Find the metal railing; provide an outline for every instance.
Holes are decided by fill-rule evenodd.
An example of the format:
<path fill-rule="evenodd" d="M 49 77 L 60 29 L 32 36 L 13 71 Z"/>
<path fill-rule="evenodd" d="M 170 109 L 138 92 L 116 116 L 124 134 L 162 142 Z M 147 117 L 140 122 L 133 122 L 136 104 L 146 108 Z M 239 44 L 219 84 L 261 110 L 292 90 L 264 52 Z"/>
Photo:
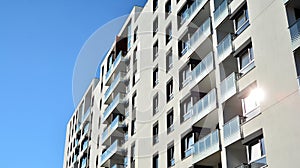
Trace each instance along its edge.
<path fill-rule="evenodd" d="M 224 102 L 231 97 L 237 92 L 237 85 L 236 83 L 237 79 L 237 75 L 239 75 L 235 72 L 232 73 L 220 83 L 221 98 L 221 102 Z"/>

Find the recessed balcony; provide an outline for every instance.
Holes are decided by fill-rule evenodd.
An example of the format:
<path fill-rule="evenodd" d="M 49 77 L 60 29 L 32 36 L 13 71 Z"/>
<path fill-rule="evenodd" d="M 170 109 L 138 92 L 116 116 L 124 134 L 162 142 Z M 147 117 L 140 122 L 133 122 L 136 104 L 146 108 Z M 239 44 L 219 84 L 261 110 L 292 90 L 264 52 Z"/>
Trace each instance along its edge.
<path fill-rule="evenodd" d="M 213 60 L 213 54 L 211 51 L 192 71 L 192 82 L 193 86 L 200 82 L 203 78 L 204 78 L 214 69 Z"/>
<path fill-rule="evenodd" d="M 196 163 L 205 158 L 215 153 L 220 150 L 219 136 L 219 132 L 220 131 L 216 130 L 215 131 L 209 134 L 198 141 L 193 145 L 193 163 Z"/>
<path fill-rule="evenodd" d="M 112 122 L 104 131 L 101 136 L 101 141 L 103 145 L 108 145 L 109 143 L 108 141 L 110 136 L 120 137 L 124 136 L 124 134 L 122 130 L 118 130 L 118 128 L 121 129 L 123 128 L 123 124 L 120 118 L 120 116 L 117 116 Z"/>
<path fill-rule="evenodd" d="M 123 157 L 123 152 L 121 151 L 123 151 L 121 146 L 122 146 L 121 142 L 119 140 L 115 140 L 113 144 L 103 153 L 101 155 L 100 162 L 100 166 L 103 167 L 109 167 L 110 163 L 109 160 L 115 160 L 117 162 L 123 160 L 124 156 Z"/>
<path fill-rule="evenodd" d="M 238 76 L 237 78 L 238 74 L 234 72 L 232 73 L 220 83 L 221 97 L 221 101 L 222 103 L 229 99 L 230 98 L 237 93 L 237 82 Z"/>
<path fill-rule="evenodd" d="M 232 36 L 233 35 L 229 34 L 225 36 L 222 41 L 218 44 L 217 49 L 217 51 L 219 62 L 221 62 L 233 52 L 232 37 Z"/>
<path fill-rule="evenodd" d="M 121 50 L 115 59 L 113 63 L 109 69 L 105 76 L 105 83 L 106 85 L 110 85 L 112 78 L 111 80 L 112 75 L 114 72 L 125 71 L 126 66 L 124 62 L 127 60 L 125 56 L 124 58 L 123 50 L 122 52 Z"/>
<path fill-rule="evenodd" d="M 226 123 L 225 123 L 223 127 L 224 135 L 224 145 L 225 147 L 241 139 L 242 138 L 242 134 L 240 124 L 241 124 L 241 120 L 240 116 L 237 116 L 235 117 Z"/>
<path fill-rule="evenodd" d="M 227 0 L 225 0 L 215 9 L 214 14 L 214 27 L 216 27 L 228 16 L 230 12 L 229 11 L 228 3 Z"/>
<path fill-rule="evenodd" d="M 297 49 L 300 45 L 300 19 L 299 19 L 292 25 L 291 25 L 289 29 L 290 29 L 290 33 L 292 42 L 292 47 L 293 51 Z"/>
<path fill-rule="evenodd" d="M 112 93 L 116 92 L 125 93 L 126 91 L 126 85 L 125 83 L 129 78 L 127 74 L 123 72 L 119 72 L 118 74 L 113 81 L 110 86 L 106 91 L 104 95 L 104 103 L 108 103 L 107 104 L 111 103 L 112 99 Z"/>
<path fill-rule="evenodd" d="M 180 24 L 182 25 L 188 20 L 193 17 L 190 16 L 195 16 L 195 14 L 197 14 L 200 9 L 202 9 L 207 2 L 209 0 L 195 0 L 190 6 L 186 8 L 184 12 L 183 11 L 180 17 Z"/>
<path fill-rule="evenodd" d="M 102 124 L 105 123 L 105 122 L 111 114 L 115 112 L 118 113 L 123 114 L 125 113 L 125 109 L 124 104 L 125 103 L 127 102 L 127 98 L 124 94 L 118 93 L 113 100 L 105 110 L 102 116 L 101 121 Z"/>
<path fill-rule="evenodd" d="M 216 109 L 217 105 L 216 96 L 216 89 L 213 89 L 209 92 L 202 98 L 196 103 L 194 104 L 193 109 L 193 114 L 192 119 L 193 117 L 193 123 L 195 123 L 202 119 L 203 118 L 215 109 Z"/>

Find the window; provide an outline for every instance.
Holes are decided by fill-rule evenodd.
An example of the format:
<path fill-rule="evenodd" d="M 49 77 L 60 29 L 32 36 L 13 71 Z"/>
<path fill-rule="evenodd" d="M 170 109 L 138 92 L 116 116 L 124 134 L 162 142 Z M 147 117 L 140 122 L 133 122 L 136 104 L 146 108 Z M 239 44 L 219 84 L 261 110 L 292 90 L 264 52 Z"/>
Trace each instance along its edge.
<path fill-rule="evenodd" d="M 134 31 L 134 39 L 133 37 L 134 43 L 137 39 L 138 27 L 136 27 Z"/>
<path fill-rule="evenodd" d="M 191 66 L 187 65 L 180 71 L 180 89 L 182 89 L 184 87 L 190 82 L 191 78 L 191 72 L 190 67 Z"/>
<path fill-rule="evenodd" d="M 156 41 L 153 46 L 153 60 L 155 60 L 158 56 L 158 41 Z"/>
<path fill-rule="evenodd" d="M 188 98 L 182 101 L 180 105 L 181 115 L 182 116 L 181 120 L 182 122 L 187 120 L 191 117 L 193 109 L 192 101 L 192 97 L 188 97 Z"/>
<path fill-rule="evenodd" d="M 137 62 L 137 46 L 134 50 L 133 55 L 133 63 Z"/>
<path fill-rule="evenodd" d="M 132 98 L 132 109 L 135 109 L 136 107 L 136 100 L 137 94 L 138 93 L 134 92 Z"/>
<path fill-rule="evenodd" d="M 158 108 L 158 92 L 153 98 L 153 114 L 154 116 L 157 112 L 158 114 L 159 109 Z"/>
<path fill-rule="evenodd" d="M 99 108 L 101 111 L 102 105 L 102 98 L 99 103 Z"/>
<path fill-rule="evenodd" d="M 131 146 L 131 156 L 130 161 L 131 163 L 131 167 L 135 167 L 135 144 L 134 142 Z"/>
<path fill-rule="evenodd" d="M 167 84 L 166 88 L 167 86 L 166 90 L 167 89 L 166 93 L 167 91 L 167 102 L 168 102 L 173 99 L 174 95 L 173 94 L 173 79 L 171 79 Z"/>
<path fill-rule="evenodd" d="M 167 150 L 167 162 L 168 160 L 167 165 L 169 167 L 170 167 L 175 165 L 174 150 L 174 145 L 170 146 Z"/>
<path fill-rule="evenodd" d="M 169 133 L 173 131 L 174 131 L 174 118 L 173 109 L 171 109 L 171 110 L 167 115 L 167 133 Z"/>
<path fill-rule="evenodd" d="M 153 86 L 154 88 L 157 84 L 158 85 L 159 82 L 158 77 L 158 67 L 156 67 L 155 69 L 154 67 L 153 74 Z"/>
<path fill-rule="evenodd" d="M 153 126 L 153 145 L 157 144 L 159 141 L 158 132 L 159 134 L 159 129 L 158 122 L 156 122 Z"/>
<path fill-rule="evenodd" d="M 158 8 L 158 0 L 153 0 L 153 12 L 157 10 L 156 9 Z"/>
<path fill-rule="evenodd" d="M 252 45 L 250 44 L 247 48 L 242 51 L 241 54 L 240 53 L 238 57 L 239 63 L 239 72 L 242 74 L 244 74 L 248 72 L 249 71 L 254 68 L 255 64 L 254 63 L 254 57 Z"/>
<path fill-rule="evenodd" d="M 165 5 L 165 9 L 166 19 L 171 13 L 171 9 L 172 11 L 171 6 L 171 0 L 168 0 Z"/>
<path fill-rule="evenodd" d="M 267 165 L 266 158 L 266 153 L 265 149 L 264 138 L 262 137 L 263 138 L 259 138 L 249 143 L 248 147 L 247 145 L 248 151 L 248 160 L 250 164 L 251 165 L 255 166 L 260 167 Z"/>
<path fill-rule="evenodd" d="M 155 36 L 158 31 L 158 18 L 155 18 L 155 19 L 153 23 L 153 36 Z"/>
<path fill-rule="evenodd" d="M 166 40 L 166 44 L 167 44 L 171 41 L 172 37 L 172 24 L 171 23 L 167 26 L 166 31 L 166 37 L 165 35 Z"/>
<path fill-rule="evenodd" d="M 131 125 L 132 125 L 131 130 L 131 136 L 133 136 L 136 132 L 136 119 L 133 119 Z"/>
<path fill-rule="evenodd" d="M 239 12 L 234 20 L 234 25 L 236 34 L 238 35 L 242 33 L 249 25 L 248 12 L 246 4 L 245 7 Z"/>
<path fill-rule="evenodd" d="M 133 72 L 133 77 L 132 86 L 134 86 L 137 82 L 138 80 L 137 75 L 137 71 L 136 68 Z"/>
<path fill-rule="evenodd" d="M 254 88 L 252 88 L 250 92 L 247 96 L 242 99 L 243 113 L 246 118 L 246 120 L 248 120 L 259 114 L 260 110 L 259 109 L 260 102 L 262 98 L 263 94 L 261 90 L 256 87 Z"/>
<path fill-rule="evenodd" d="M 190 133 L 188 134 L 183 138 L 181 142 L 182 154 L 182 159 L 183 159 L 190 156 L 192 153 L 192 149 L 193 149 L 192 147 L 194 143 L 194 138 L 193 133 Z"/>
<path fill-rule="evenodd" d="M 172 56 L 173 58 L 172 54 L 173 56 L 172 49 L 171 49 L 167 52 L 166 57 L 166 67 L 167 73 L 173 66 L 173 59 Z"/>
<path fill-rule="evenodd" d="M 93 95 L 91 102 L 91 105 L 93 108 L 94 104 L 94 97 Z"/>
<path fill-rule="evenodd" d="M 159 160 L 159 155 L 157 154 L 153 156 L 153 164 L 152 162 L 153 166 L 152 167 L 154 168 L 158 168 L 159 167 L 159 163 L 158 158 Z"/>

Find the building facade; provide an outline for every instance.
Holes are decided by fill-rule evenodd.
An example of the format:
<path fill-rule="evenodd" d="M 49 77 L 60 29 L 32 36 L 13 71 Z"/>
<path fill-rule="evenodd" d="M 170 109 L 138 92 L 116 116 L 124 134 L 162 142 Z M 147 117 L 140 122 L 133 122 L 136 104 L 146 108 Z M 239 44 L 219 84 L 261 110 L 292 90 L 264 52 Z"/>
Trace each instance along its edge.
<path fill-rule="evenodd" d="M 178 168 L 252 168 L 269 167 L 273 168 L 298 167 L 297 161 L 300 157 L 298 150 L 300 149 L 299 111 L 300 103 L 299 87 L 300 63 L 300 0 L 263 0 L 257 1 L 239 0 L 150 0 L 142 7 L 134 7 L 104 59 L 99 66 L 100 74 L 91 83 L 67 125 L 64 160 L 64 168 L 97 168 L 101 167 L 118 168 L 142 168 L 146 167 L 157 168 L 173 167 Z"/>

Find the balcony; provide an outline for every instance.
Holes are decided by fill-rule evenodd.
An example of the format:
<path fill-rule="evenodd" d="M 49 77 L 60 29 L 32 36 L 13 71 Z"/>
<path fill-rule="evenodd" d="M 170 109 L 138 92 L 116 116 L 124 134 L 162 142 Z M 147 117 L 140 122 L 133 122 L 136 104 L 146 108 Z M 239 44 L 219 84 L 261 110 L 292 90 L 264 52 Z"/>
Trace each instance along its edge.
<path fill-rule="evenodd" d="M 228 4 L 227 0 L 225 0 L 215 9 L 214 14 L 214 27 L 216 27 L 228 16 L 230 12 L 229 11 Z"/>
<path fill-rule="evenodd" d="M 106 81 L 105 79 L 106 86 L 107 84 L 108 86 L 111 80 L 111 77 L 114 71 L 118 71 L 117 72 L 123 69 L 125 70 L 125 66 L 124 63 L 122 67 L 121 65 L 121 61 L 122 62 L 126 61 L 126 59 L 127 58 L 123 57 L 122 51 L 120 51 L 113 63 L 108 71 L 105 76 Z"/>
<path fill-rule="evenodd" d="M 120 134 L 119 137 L 122 137 L 120 136 L 124 134 L 120 132 L 115 131 L 118 129 L 116 128 L 122 128 L 123 126 L 122 122 L 121 121 L 119 116 L 117 116 L 107 128 L 106 128 L 102 134 L 101 139 L 102 144 L 105 144 L 106 140 L 108 140 L 108 136 L 109 137 L 115 132 L 117 133 L 115 134 Z"/>
<path fill-rule="evenodd" d="M 117 95 L 105 110 L 101 119 L 101 123 L 103 124 L 108 118 L 114 110 L 118 110 L 119 113 L 124 114 L 125 110 L 124 104 L 126 101 L 127 100 L 124 94 L 118 93 Z"/>
<path fill-rule="evenodd" d="M 124 166 L 122 165 L 115 164 L 110 168 L 124 168 Z"/>
<path fill-rule="evenodd" d="M 300 19 L 299 19 L 292 25 L 291 25 L 289 29 L 290 29 L 290 33 L 292 42 L 292 47 L 293 51 L 297 49 L 300 45 Z"/>
<path fill-rule="evenodd" d="M 208 0 L 195 0 L 190 7 L 187 8 L 181 15 L 181 22 L 180 22 L 182 26 L 192 15 L 193 15 L 199 12 L 196 11 L 198 11 L 205 5 Z"/>
<path fill-rule="evenodd" d="M 201 139 L 193 145 L 194 152 L 193 153 L 193 163 L 199 162 L 201 160 L 213 154 L 219 150 L 220 150 L 219 137 L 219 132 L 220 131 L 216 130 L 215 131 L 209 134 Z"/>
<path fill-rule="evenodd" d="M 213 60 L 213 54 L 211 51 L 193 70 L 192 73 L 192 77 L 193 83 L 194 85 L 201 81 L 204 77 L 205 77 L 214 69 Z"/>
<path fill-rule="evenodd" d="M 123 158 L 121 145 L 122 145 L 119 140 L 115 140 L 113 144 L 103 153 L 101 154 L 100 163 L 100 167 L 109 167 L 109 163 L 108 162 L 109 159 L 115 159 L 116 161 L 123 160 L 122 158 Z"/>
<path fill-rule="evenodd" d="M 81 168 L 86 168 L 87 166 L 87 158 L 83 158 L 81 162 Z"/>
<path fill-rule="evenodd" d="M 202 41 L 204 41 L 211 33 L 211 22 L 210 18 L 206 20 L 194 33 L 189 40 L 188 43 L 191 46 L 189 47 L 193 47 L 193 45 L 197 42 L 201 40 Z"/>
<path fill-rule="evenodd" d="M 89 129 L 89 123 L 87 123 L 84 127 L 83 131 L 83 135 L 86 135 L 88 133 Z"/>
<path fill-rule="evenodd" d="M 230 98 L 237 93 L 237 75 L 238 77 L 237 73 L 234 72 L 232 73 L 220 83 L 221 99 L 222 104 L 224 102 Z"/>
<path fill-rule="evenodd" d="M 128 78 L 127 79 L 127 74 L 123 72 L 119 72 L 118 74 L 113 81 L 110 86 L 106 91 L 104 95 L 104 102 L 106 103 L 110 103 L 111 99 L 108 98 L 111 98 L 112 93 L 116 90 L 116 91 L 121 92 L 121 93 L 126 91 L 126 85 L 122 82 L 125 82 Z"/>
<path fill-rule="evenodd" d="M 200 45 L 195 45 L 198 41 L 201 45 L 205 39 L 211 34 L 211 22 L 210 18 L 209 18 L 193 33 L 188 41 L 184 42 L 183 42 L 185 47 L 181 50 L 181 54 L 182 56 L 186 53 L 193 47 L 195 46 L 199 46 Z"/>
<path fill-rule="evenodd" d="M 202 119 L 203 118 L 211 112 L 217 107 L 216 94 L 216 89 L 213 89 L 208 93 L 196 103 L 194 104 L 193 109 L 193 123 L 195 123 Z"/>
<path fill-rule="evenodd" d="M 90 113 L 91 109 L 90 107 L 89 107 L 84 114 L 82 118 L 82 122 L 84 122 L 88 117 Z"/>
<path fill-rule="evenodd" d="M 226 123 L 225 124 L 223 127 L 224 135 L 224 143 L 225 147 L 237 141 L 242 138 L 242 134 L 240 126 L 241 120 L 239 116 L 237 116 L 235 117 Z"/>
<path fill-rule="evenodd" d="M 231 34 L 229 34 L 218 44 L 217 49 L 217 51 L 219 62 L 221 62 L 228 56 L 232 53 L 233 49 L 232 42 L 232 38 Z"/>
<path fill-rule="evenodd" d="M 82 149 L 82 151 L 85 151 L 88 147 L 88 140 L 87 140 L 85 141 L 84 141 Z"/>

